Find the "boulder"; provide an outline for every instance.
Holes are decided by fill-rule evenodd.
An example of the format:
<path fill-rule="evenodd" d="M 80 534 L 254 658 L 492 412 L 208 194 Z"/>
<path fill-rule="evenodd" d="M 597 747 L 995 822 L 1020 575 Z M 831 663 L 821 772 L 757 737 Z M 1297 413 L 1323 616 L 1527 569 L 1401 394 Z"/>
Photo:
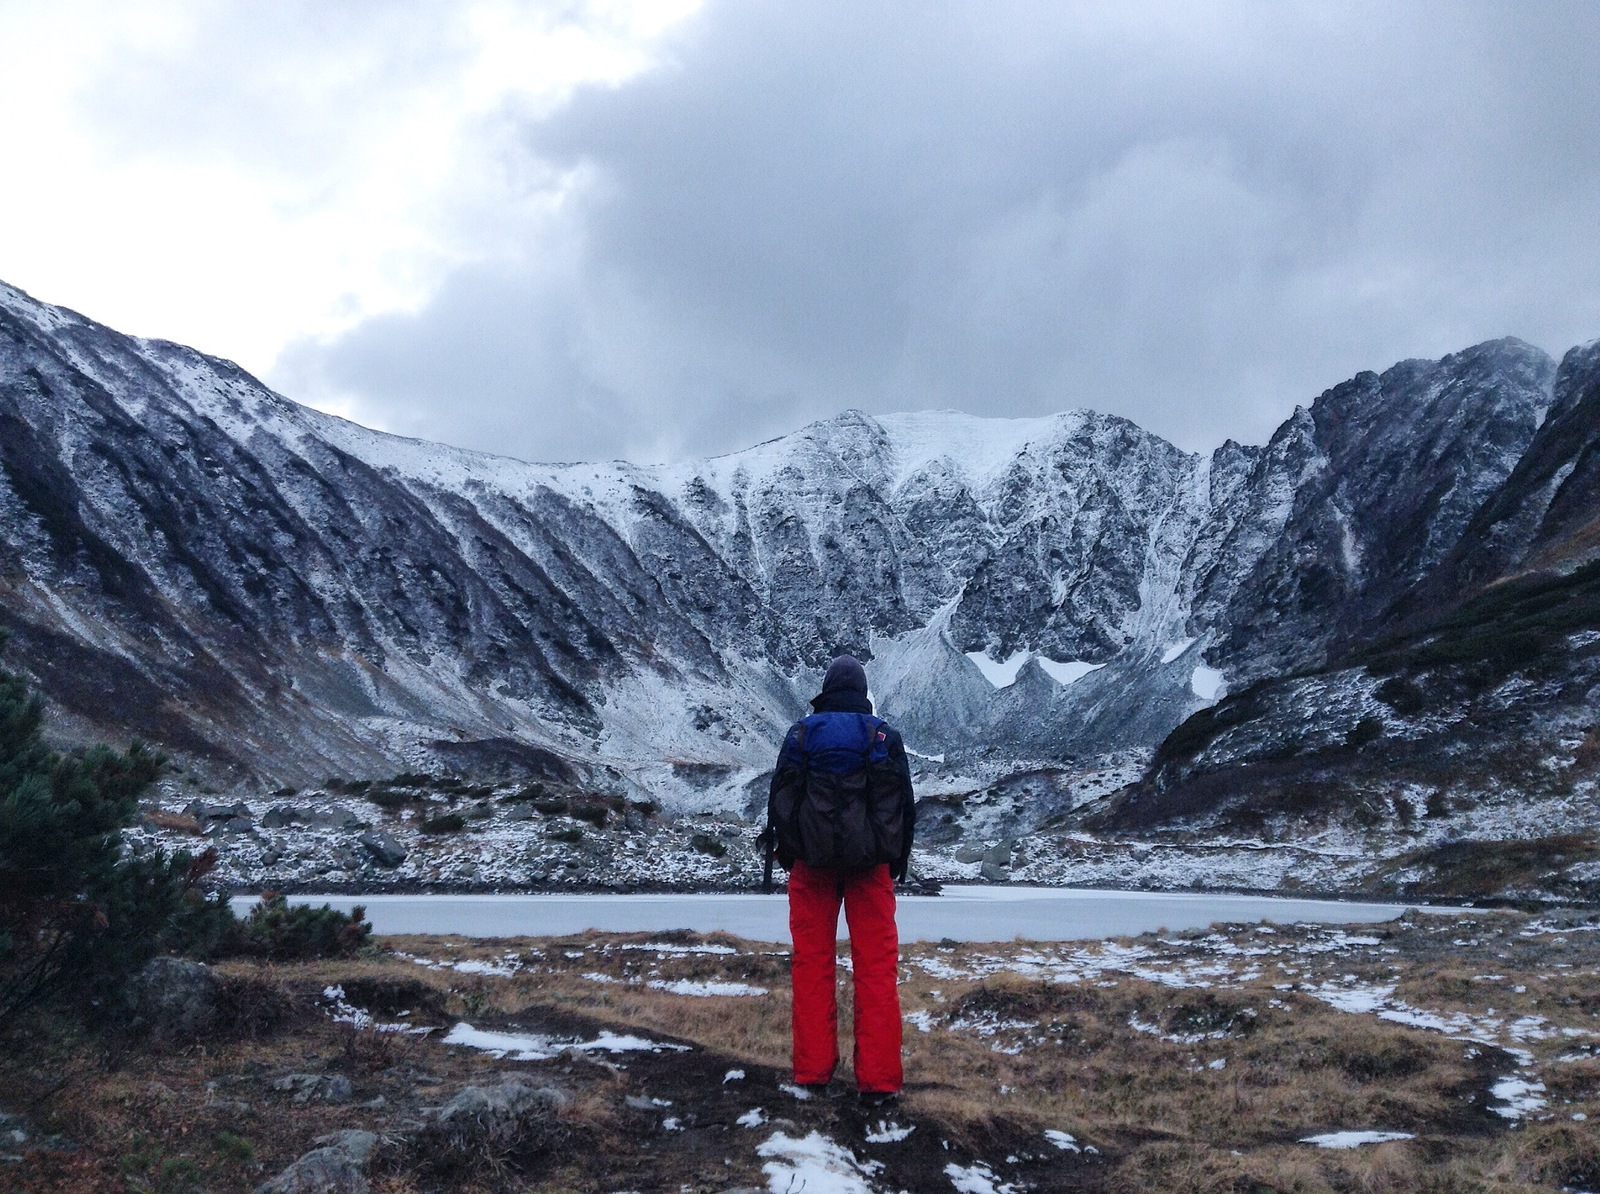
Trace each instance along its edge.
<path fill-rule="evenodd" d="M 350 829 L 359 828 L 364 825 L 359 816 L 351 810 L 342 806 L 336 806 L 330 809 L 315 809 L 306 814 L 306 823 L 317 828 Z"/>
<path fill-rule="evenodd" d="M 214 822 L 225 822 L 233 820 L 250 821 L 252 815 L 247 805 L 242 802 L 227 805 L 195 800 L 185 807 L 184 812 L 204 825 Z"/>
<path fill-rule="evenodd" d="M 267 828 L 282 828 L 292 825 L 304 824 L 304 819 L 298 809 L 284 805 L 279 805 L 271 808 L 262 818 L 262 825 Z"/>
<path fill-rule="evenodd" d="M 367 1176 L 367 1169 L 378 1143 L 378 1136 L 368 1131 L 350 1130 L 317 1139 L 322 1146 L 303 1155 L 272 1179 L 257 1188 L 256 1194 L 367 1194 L 370 1188 Z"/>
<path fill-rule="evenodd" d="M 983 855 L 982 861 L 986 864 L 991 864 L 996 867 L 1005 868 L 1009 866 L 1016 844 L 1016 838 L 1004 838 Z"/>
<path fill-rule="evenodd" d="M 150 961 L 129 984 L 128 995 L 133 1027 L 155 1039 L 174 1044 L 185 1044 L 204 1038 L 216 1025 L 221 984 L 209 967 L 193 961 L 170 957 L 158 957 Z"/>
<path fill-rule="evenodd" d="M 358 840 L 367 850 L 377 864 L 386 868 L 398 867 L 407 858 L 408 852 L 389 832 L 380 830 L 370 830 L 361 834 Z"/>
<path fill-rule="evenodd" d="M 558 1112 L 570 1102 L 570 1096 L 554 1087 L 538 1086 L 520 1075 L 512 1075 L 495 1085 L 464 1087 L 448 1104 L 430 1113 L 412 1137 L 417 1154 L 439 1169 L 472 1164 L 483 1158 L 533 1154 L 548 1146 L 556 1138 Z"/>

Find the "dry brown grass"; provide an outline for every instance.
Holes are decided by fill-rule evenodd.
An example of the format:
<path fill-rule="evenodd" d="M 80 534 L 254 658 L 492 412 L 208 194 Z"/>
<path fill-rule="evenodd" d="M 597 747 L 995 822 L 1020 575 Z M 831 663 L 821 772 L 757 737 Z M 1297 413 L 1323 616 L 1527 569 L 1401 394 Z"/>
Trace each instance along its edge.
<path fill-rule="evenodd" d="M 909 946 L 902 969 L 908 1114 L 940 1137 L 987 1157 L 1044 1152 L 1043 1131 L 1063 1130 L 1099 1150 L 1093 1166 L 1059 1170 L 1071 1184 L 1109 1190 L 1444 1192 L 1600 1188 L 1600 1058 L 1575 1056 L 1597 1028 L 1600 932 L 1523 940 L 1524 919 L 1507 913 L 1447 926 L 1398 927 L 1359 949 L 1265 953 L 1262 942 L 1295 940 L 1234 931 L 1232 972 L 1221 966 L 1200 987 L 1105 970 L 1070 982 L 1015 974 L 1011 964 L 1048 946 Z M 281 965 L 234 961 L 219 968 L 239 1002 L 279 1008 L 198 1051 L 109 1058 L 98 1043 L 63 1035 L 52 1054 L 0 1061 L 0 1088 L 28 1091 L 51 1126 L 85 1145 L 77 1156 L 56 1155 L 31 1171 L 39 1190 L 175 1190 L 186 1180 L 210 1190 L 245 1190 L 300 1152 L 313 1134 L 372 1123 L 354 1106 L 294 1106 L 237 1077 L 297 1070 L 347 1073 L 363 1099 L 404 1073 L 420 1097 L 439 1099 L 495 1066 L 490 1058 L 419 1037 L 363 1033 L 332 1023 L 312 1005 L 324 986 L 340 984 L 374 1012 L 505 1027 L 567 1015 L 689 1042 L 730 1063 L 784 1068 L 790 1052 L 786 951 L 717 935 L 593 933 L 567 938 L 474 942 L 434 937 L 393 938 L 360 959 Z M 1529 1040 L 1550 1105 L 1545 1117 L 1517 1127 L 1486 1112 L 1487 1086 L 1517 1065 L 1506 1053 L 1445 1034 L 1339 1010 L 1310 993 L 1329 982 L 1382 984 L 1419 1009 L 1504 1023 L 1539 1015 L 1544 1034 Z M 568 1058 L 575 1095 L 569 1121 L 595 1141 L 634 1131 L 619 1107 L 630 1078 L 607 1058 Z M 520 1175 L 516 1189 L 582 1189 L 595 1178 L 595 1158 L 559 1155 L 541 1175 Z M 1315 1132 L 1368 1128 L 1413 1132 L 1416 1139 L 1349 1151 L 1322 1151 L 1297 1142 Z M 689 998 L 647 985 L 681 979 L 739 981 L 770 989 L 766 998 Z M 1166 956 L 1150 966 L 1210 958 L 1215 941 L 1147 941 L 1119 944 Z M 510 977 L 423 966 L 402 954 L 436 962 L 517 960 Z M 841 984 L 842 1078 L 850 1078 L 849 981 Z M 374 1188 L 394 1194 L 421 1190 L 413 1174 L 384 1171 Z M 663 943 L 733 952 L 659 952 L 631 947 Z M 249 1114 L 219 1106 L 239 1097 L 255 1104 Z"/>

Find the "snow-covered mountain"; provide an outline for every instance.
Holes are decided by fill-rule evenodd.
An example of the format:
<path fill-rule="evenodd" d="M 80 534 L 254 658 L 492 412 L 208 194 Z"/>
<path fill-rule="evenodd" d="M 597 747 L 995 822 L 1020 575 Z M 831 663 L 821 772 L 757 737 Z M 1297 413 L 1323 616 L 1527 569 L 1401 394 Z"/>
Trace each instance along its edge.
<path fill-rule="evenodd" d="M 1034 420 L 988 420 L 951 412 L 837 416 L 728 457 L 666 466 L 533 464 L 385 435 L 292 403 L 228 363 L 167 342 L 133 339 L 0 284 L 0 622 L 13 636 L 7 659 L 36 675 L 72 735 L 149 738 L 183 755 L 278 785 L 440 766 L 492 768 L 549 752 L 612 771 L 682 807 L 738 806 L 835 651 L 867 655 L 876 699 L 918 752 L 957 761 L 1088 760 L 1157 744 L 1189 715 L 1262 676 L 1314 666 L 1351 646 L 1463 545 L 1463 534 L 1516 469 L 1554 400 L 1555 362 L 1514 339 L 1354 378 L 1296 412 L 1263 448 L 1228 443 L 1208 457 L 1188 454 L 1125 420 L 1080 410 Z"/>

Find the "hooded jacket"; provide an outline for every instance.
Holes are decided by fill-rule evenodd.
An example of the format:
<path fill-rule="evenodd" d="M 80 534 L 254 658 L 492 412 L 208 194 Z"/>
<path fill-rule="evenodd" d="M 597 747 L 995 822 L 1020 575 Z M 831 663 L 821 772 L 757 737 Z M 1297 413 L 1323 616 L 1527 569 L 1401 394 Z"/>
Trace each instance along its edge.
<path fill-rule="evenodd" d="M 814 725 L 818 716 L 836 715 L 852 719 L 858 715 L 874 716 L 864 669 L 853 656 L 843 655 L 832 661 L 825 676 L 821 691 L 812 701 L 813 715 L 790 727 L 780 751 L 769 794 L 775 791 L 806 764 L 800 746 L 800 729 L 809 722 Z M 906 876 L 914 833 L 916 813 L 908 759 L 900 733 L 884 721 L 879 728 L 885 740 L 890 767 L 902 792 L 903 842 L 900 857 L 889 861 L 892 879 L 903 881 Z"/>

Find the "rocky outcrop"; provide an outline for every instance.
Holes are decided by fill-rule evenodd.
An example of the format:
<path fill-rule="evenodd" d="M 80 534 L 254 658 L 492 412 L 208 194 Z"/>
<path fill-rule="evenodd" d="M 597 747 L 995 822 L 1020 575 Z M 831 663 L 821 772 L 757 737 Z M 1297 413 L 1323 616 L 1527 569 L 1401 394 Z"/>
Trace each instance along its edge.
<path fill-rule="evenodd" d="M 1394 601 L 1424 578 L 1457 546 L 1468 523 L 1521 460 L 1551 402 L 1555 364 L 1544 352 L 1515 340 L 1502 339 L 1435 361 L 1405 361 L 1380 375 L 1365 373 L 1328 391 L 1281 427 L 1204 529 L 1195 554 L 1194 628 L 1215 640 L 1207 656 L 1240 682 L 1318 664 L 1369 634 Z M 1218 452 L 1221 473 L 1237 472 L 1244 459 L 1228 467 L 1236 451 L 1226 447 Z"/>

